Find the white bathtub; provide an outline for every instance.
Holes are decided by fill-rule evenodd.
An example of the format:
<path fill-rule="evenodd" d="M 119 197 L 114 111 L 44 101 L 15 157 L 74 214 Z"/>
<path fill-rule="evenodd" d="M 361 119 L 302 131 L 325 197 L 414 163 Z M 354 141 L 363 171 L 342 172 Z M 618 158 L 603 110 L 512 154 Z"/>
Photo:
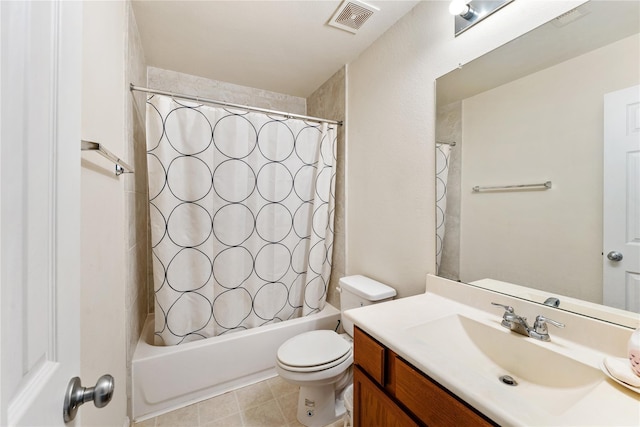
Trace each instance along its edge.
<path fill-rule="evenodd" d="M 145 324 L 132 360 L 132 410 L 134 422 L 141 421 L 178 408 L 275 376 L 275 361 L 277 349 L 286 340 L 305 331 L 336 328 L 340 317 L 340 311 L 327 303 L 320 313 L 279 323 L 175 346 L 153 346 L 154 317 L 150 315 Z"/>

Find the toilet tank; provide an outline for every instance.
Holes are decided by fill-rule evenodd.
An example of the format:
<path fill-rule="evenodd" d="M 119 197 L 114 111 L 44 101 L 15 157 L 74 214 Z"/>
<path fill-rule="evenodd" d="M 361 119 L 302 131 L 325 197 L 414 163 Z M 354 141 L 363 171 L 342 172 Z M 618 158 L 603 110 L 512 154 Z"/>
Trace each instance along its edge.
<path fill-rule="evenodd" d="M 394 288 L 361 275 L 342 277 L 339 281 L 340 289 L 340 300 L 341 312 L 350 309 L 379 303 L 391 300 L 397 294 Z M 342 325 L 346 333 L 353 337 L 353 322 L 342 317 Z"/>

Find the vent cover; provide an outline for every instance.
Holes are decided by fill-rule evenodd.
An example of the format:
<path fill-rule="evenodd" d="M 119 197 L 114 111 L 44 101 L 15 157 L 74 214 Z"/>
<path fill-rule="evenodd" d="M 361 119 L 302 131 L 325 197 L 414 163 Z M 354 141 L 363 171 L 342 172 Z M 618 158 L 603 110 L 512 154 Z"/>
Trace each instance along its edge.
<path fill-rule="evenodd" d="M 567 12 L 559 16 L 553 20 L 553 24 L 557 27 L 562 27 L 588 14 L 590 12 L 584 7 L 578 7 Z"/>
<path fill-rule="evenodd" d="M 336 11 L 328 24 L 332 26 L 355 34 L 370 17 L 379 9 L 358 0 L 345 0 Z"/>

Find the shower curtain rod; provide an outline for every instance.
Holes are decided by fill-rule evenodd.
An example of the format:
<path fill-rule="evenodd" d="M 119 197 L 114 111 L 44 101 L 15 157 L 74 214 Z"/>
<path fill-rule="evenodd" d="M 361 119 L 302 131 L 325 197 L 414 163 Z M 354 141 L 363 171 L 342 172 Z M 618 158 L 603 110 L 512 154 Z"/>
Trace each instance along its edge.
<path fill-rule="evenodd" d="M 218 105 L 226 107 L 241 109 L 249 111 L 282 116 L 286 118 L 300 119 L 313 122 L 333 124 L 340 126 L 344 125 L 342 121 L 329 120 L 308 116 L 272 110 L 253 107 L 237 104 L 194 96 L 182 94 L 178 94 L 165 91 L 136 86 L 131 83 L 130 86 L 130 90 L 168 96 L 175 98 L 179 98 L 187 100 Z"/>

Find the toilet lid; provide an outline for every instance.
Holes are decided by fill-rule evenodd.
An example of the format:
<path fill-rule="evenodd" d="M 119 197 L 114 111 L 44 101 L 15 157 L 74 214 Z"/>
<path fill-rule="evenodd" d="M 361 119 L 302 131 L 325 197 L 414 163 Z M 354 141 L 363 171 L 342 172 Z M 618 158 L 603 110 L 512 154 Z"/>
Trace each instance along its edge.
<path fill-rule="evenodd" d="M 277 352 L 277 358 L 283 364 L 292 367 L 298 367 L 300 368 L 324 365 L 337 360 L 343 358 L 351 352 L 351 345 L 334 331 L 326 330 L 317 330 L 300 334 L 288 340 L 280 346 Z"/>

